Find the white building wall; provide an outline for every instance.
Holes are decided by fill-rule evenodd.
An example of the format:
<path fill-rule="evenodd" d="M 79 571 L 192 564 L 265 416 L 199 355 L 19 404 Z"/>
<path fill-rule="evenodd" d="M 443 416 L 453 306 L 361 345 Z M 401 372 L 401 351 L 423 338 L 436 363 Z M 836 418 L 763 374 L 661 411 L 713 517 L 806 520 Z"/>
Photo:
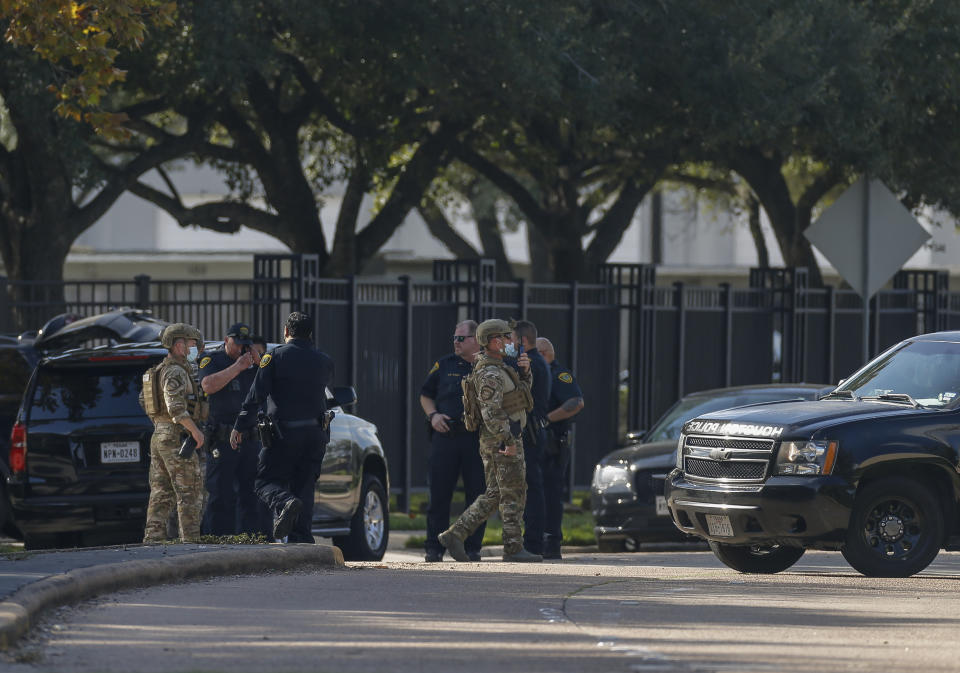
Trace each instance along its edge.
<path fill-rule="evenodd" d="M 289 248 L 273 237 L 245 228 L 236 234 L 223 234 L 196 227 L 180 227 L 168 214 L 129 193 L 120 198 L 105 216 L 78 239 L 64 269 L 67 278 L 127 278 L 142 272 L 157 278 L 249 278 L 254 253 L 286 253 Z M 710 285 L 723 281 L 745 284 L 748 269 L 757 265 L 757 253 L 745 219 L 685 188 L 666 192 L 663 201 L 663 261 L 657 276 L 665 281 L 680 279 L 696 284 Z M 392 269 L 428 273 L 432 259 L 452 259 L 451 253 L 431 235 L 421 217 L 414 210 L 382 249 L 380 262 L 371 269 L 389 275 Z M 905 267 L 947 269 L 960 276 L 960 241 L 954 223 L 931 212 L 920 220 L 934 236 L 933 244 L 914 254 Z M 651 229 L 651 200 L 648 196 L 637 211 L 633 222 L 609 261 L 621 263 L 648 263 L 652 260 Z M 185 202 L 191 206 L 227 192 L 222 176 L 211 169 L 188 164 L 171 173 Z M 521 266 L 528 264 L 527 237 L 523 225 L 515 232 L 508 232 L 503 236 L 509 261 Z M 321 217 L 328 244 L 332 244 L 335 223 L 340 204 L 339 192 L 325 196 Z M 477 231 L 464 206 L 453 212 L 456 230 L 476 247 L 480 247 Z M 765 217 L 762 224 L 772 267 L 782 265 L 782 257 Z M 369 221 L 374 201 L 367 196 L 361 210 L 361 228 Z M 827 279 L 837 280 L 831 266 L 820 255 L 821 267 Z M 152 174 L 146 179 L 159 188 L 166 189 L 158 175 Z"/>

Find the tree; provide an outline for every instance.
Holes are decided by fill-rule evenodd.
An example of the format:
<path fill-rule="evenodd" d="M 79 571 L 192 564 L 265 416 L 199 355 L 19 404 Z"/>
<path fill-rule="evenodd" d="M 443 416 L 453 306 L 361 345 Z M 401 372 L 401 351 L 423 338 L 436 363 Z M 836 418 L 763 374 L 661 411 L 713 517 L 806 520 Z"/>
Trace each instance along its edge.
<path fill-rule="evenodd" d="M 786 265 L 809 267 L 813 284 L 821 284 L 818 266 L 804 233 L 819 208 L 862 173 L 880 178 L 900 193 L 906 205 L 935 204 L 960 214 L 956 176 L 957 133 L 952 122 L 957 112 L 957 45 L 959 11 L 953 4 L 882 0 L 862 3 L 742 2 L 703 6 L 703 13 L 690 14 L 686 33 L 691 53 L 697 54 L 685 79 L 694 84 L 684 91 L 688 114 L 682 123 L 694 132 L 697 141 L 686 148 L 684 157 L 712 162 L 720 171 L 731 169 L 744 178 L 767 213 Z"/>
<path fill-rule="evenodd" d="M 533 84 L 545 71 L 528 67 L 530 87 L 517 75 L 519 63 L 529 64 L 537 55 L 537 42 L 529 32 L 531 4 L 502 0 L 482 9 L 468 5 L 440 3 L 402 7 L 390 2 L 361 3 L 279 0 L 241 7 L 212 1 L 181 3 L 182 34 L 131 67 L 131 82 L 142 83 L 137 97 L 156 100 L 171 109 L 173 121 L 191 107 L 212 112 L 207 141 L 192 154 L 198 161 L 210 163 L 228 172 L 234 190 L 226 199 L 194 206 L 185 205 L 170 184 L 162 191 L 139 181 L 130 190 L 168 211 L 182 226 L 193 224 L 229 233 L 245 225 L 277 237 L 295 251 L 318 254 L 323 272 L 333 275 L 355 273 L 381 248 L 412 207 L 416 206 L 438 171 L 450 160 L 449 146 L 489 108 L 514 103 L 537 104 Z M 320 225 L 318 205 L 326 188 L 336 181 L 345 184 L 345 193 L 331 249 Z M 371 190 L 381 193 L 380 205 L 371 222 L 360 230 L 358 223 L 361 196 Z M 150 75 L 161 61 L 178 74 L 158 91 Z M 164 138 L 163 124 L 157 122 L 137 127 L 145 137 Z M 504 95 L 500 91 L 516 85 L 517 90 Z M 267 207 L 254 205 L 259 197 Z"/>
<path fill-rule="evenodd" d="M 22 49 L 3 44 L 0 48 L 0 96 L 5 104 L 9 130 L 0 149 L 0 250 L 7 276 L 22 281 L 45 281 L 44 296 L 55 303 L 63 299 L 61 282 L 65 258 L 74 240 L 95 222 L 138 177 L 148 170 L 185 153 L 198 139 L 196 126 L 166 138 L 127 156 L 104 158 L 96 150 L 99 141 L 90 126 L 54 113 L 46 88 L 51 76 L 50 65 Z M 16 285 L 14 299 L 27 298 L 25 285 Z"/>
<path fill-rule="evenodd" d="M 175 3 L 164 0 L 101 0 L 95 4 L 68 0 L 53 0 L 46 2 L 33 2 L 21 0 L 0 0 L 0 26 L 6 20 L 4 37 L 7 42 L 33 51 L 52 65 L 49 89 L 57 98 L 56 110 L 62 116 L 87 122 L 98 131 L 111 135 L 123 135 L 124 116 L 102 109 L 101 101 L 113 84 L 124 79 L 125 73 L 114 65 L 120 50 L 138 48 L 143 42 L 149 25 L 171 25 L 175 11 Z"/>
<path fill-rule="evenodd" d="M 455 156 L 494 184 L 512 199 L 528 224 L 532 274 L 536 280 L 594 280 L 597 267 L 607 260 L 632 222 L 636 209 L 667 167 L 675 162 L 687 134 L 675 109 L 676 64 L 685 56 L 678 52 L 678 14 L 692 8 L 674 9 L 683 3 L 592 3 L 564 4 L 564 23 L 558 27 L 550 42 L 563 64 L 558 105 L 500 118 L 490 117 L 453 149 Z"/>

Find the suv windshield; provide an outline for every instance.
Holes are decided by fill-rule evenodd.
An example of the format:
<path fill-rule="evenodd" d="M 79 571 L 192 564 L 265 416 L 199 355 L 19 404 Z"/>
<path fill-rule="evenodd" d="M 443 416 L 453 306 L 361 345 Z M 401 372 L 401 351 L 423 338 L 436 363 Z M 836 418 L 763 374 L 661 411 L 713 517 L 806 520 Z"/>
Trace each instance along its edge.
<path fill-rule="evenodd" d="M 836 392 L 849 391 L 857 398 L 915 402 L 924 406 L 944 406 L 956 400 L 960 392 L 960 343 L 940 341 L 917 341 L 909 343 L 878 358 L 840 387 Z"/>
<path fill-rule="evenodd" d="M 645 442 L 665 441 L 678 439 L 683 425 L 689 420 L 698 416 L 714 411 L 764 402 L 780 401 L 792 398 L 797 400 L 799 395 L 780 390 L 755 391 L 723 394 L 713 397 L 695 397 L 683 399 L 660 419 L 644 439 Z"/>
<path fill-rule="evenodd" d="M 29 413 L 32 419 L 65 419 L 76 421 L 81 419 L 145 415 L 138 402 L 141 379 L 144 367 L 134 368 L 112 368 L 93 370 L 86 368 L 59 369 L 40 368 Z"/>

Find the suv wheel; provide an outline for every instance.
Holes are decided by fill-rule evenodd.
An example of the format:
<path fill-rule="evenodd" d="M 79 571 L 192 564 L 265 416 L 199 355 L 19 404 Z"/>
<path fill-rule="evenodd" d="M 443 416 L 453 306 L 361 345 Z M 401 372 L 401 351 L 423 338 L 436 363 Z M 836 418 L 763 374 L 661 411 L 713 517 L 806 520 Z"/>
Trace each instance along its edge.
<path fill-rule="evenodd" d="M 384 487 L 376 476 L 364 474 L 358 507 L 351 520 L 351 531 L 349 536 L 333 538 L 334 543 L 342 550 L 345 560 L 358 561 L 378 561 L 382 558 L 386 550 L 389 534 L 388 502 Z"/>
<path fill-rule="evenodd" d="M 931 491 L 912 479 L 900 477 L 888 477 L 869 484 L 863 488 L 856 498 L 842 554 L 851 566 L 864 575 L 872 577 L 908 577 L 926 568 L 937 555 L 944 537 L 944 517 L 936 498 Z"/>
<path fill-rule="evenodd" d="M 787 569 L 793 565 L 803 556 L 805 549 L 798 547 L 790 547 L 778 545 L 762 546 L 743 546 L 731 545 L 710 541 L 709 546 L 717 558 L 727 566 L 742 573 L 763 574 L 771 574 L 780 572 Z"/>

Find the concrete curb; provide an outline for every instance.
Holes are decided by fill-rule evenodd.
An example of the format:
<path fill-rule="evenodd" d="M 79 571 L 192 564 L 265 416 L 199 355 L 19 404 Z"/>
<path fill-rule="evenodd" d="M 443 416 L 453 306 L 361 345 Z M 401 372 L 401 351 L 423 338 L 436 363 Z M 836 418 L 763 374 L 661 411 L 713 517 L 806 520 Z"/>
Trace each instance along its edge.
<path fill-rule="evenodd" d="M 323 545 L 295 544 L 223 550 L 173 556 L 164 559 L 127 561 L 81 568 L 33 582 L 21 588 L 0 604 L 0 650 L 10 649 L 34 624 L 41 613 L 52 608 L 85 600 L 104 593 L 223 575 L 250 574 L 272 570 L 306 569 L 312 567 L 345 567 L 342 552 L 338 547 Z"/>

